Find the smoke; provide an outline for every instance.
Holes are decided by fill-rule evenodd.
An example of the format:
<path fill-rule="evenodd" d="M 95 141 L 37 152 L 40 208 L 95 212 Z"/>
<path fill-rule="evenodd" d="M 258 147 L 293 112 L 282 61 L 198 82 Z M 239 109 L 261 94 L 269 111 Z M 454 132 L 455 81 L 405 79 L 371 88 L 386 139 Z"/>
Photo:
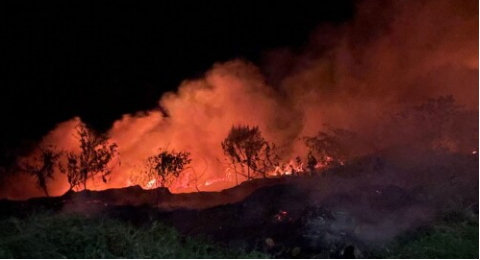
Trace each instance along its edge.
<path fill-rule="evenodd" d="M 114 170 L 108 183 L 92 183 L 94 189 L 98 189 L 128 186 L 132 175 L 137 174 L 145 159 L 161 148 L 190 151 L 193 160 L 192 167 L 196 169 L 204 169 L 207 161 L 208 173 L 200 179 L 202 185 L 208 180 L 222 181 L 218 189 L 235 185 L 229 173 L 222 164 L 223 156 L 220 143 L 227 135 L 232 125 L 257 125 L 266 139 L 277 144 L 280 149 L 282 157 L 288 159 L 298 155 L 305 156 L 306 148 L 300 140 L 303 136 L 315 135 L 326 124 L 353 130 L 372 140 L 377 134 L 374 129 L 384 115 L 397 113 L 403 107 L 423 102 L 428 98 L 443 95 L 453 95 L 456 101 L 467 109 L 478 110 L 478 1 L 435 1 L 368 1 L 358 4 L 356 17 L 350 23 L 336 26 L 323 25 L 311 34 L 309 43 L 299 52 L 286 48 L 267 52 L 261 67 L 244 60 L 236 60 L 215 64 L 202 78 L 185 80 L 176 92 L 166 93 L 160 98 L 159 105 L 166 114 L 157 109 L 151 111 L 126 115 L 114 123 L 109 131 L 112 141 L 118 144 L 122 164 Z M 74 126 L 80 119 L 76 118 L 60 124 L 41 140 L 42 145 L 52 144 L 62 150 L 78 149 L 78 143 L 74 135 Z M 20 194 L 12 190 L 31 185 L 32 181 L 24 181 L 1 193 L 2 197 L 14 198 L 41 195 L 36 193 Z M 53 195 L 58 195 L 66 190 L 65 178 L 58 173 L 51 189 Z M 192 172 L 188 172 L 176 185 L 174 191 L 188 190 L 188 176 Z"/>
<path fill-rule="evenodd" d="M 468 7 L 468 1 L 441 1 L 433 3 L 426 1 L 396 1 L 385 7 L 386 3 L 368 2 L 360 6 L 358 16 L 352 24 L 345 26 L 342 32 L 334 32 L 335 36 L 323 35 L 321 30 L 313 35 L 312 45 L 305 52 L 298 56 L 293 71 L 279 83 L 293 101 L 294 105 L 304 116 L 304 129 L 315 131 L 320 128 L 320 124 L 326 122 L 347 128 L 359 125 L 372 125 L 364 120 L 376 121 L 381 113 L 395 111 L 400 106 L 422 102 L 430 97 L 452 94 L 459 103 L 471 109 L 478 109 L 478 16 L 475 6 Z M 330 49 L 317 55 L 315 47 L 326 38 L 338 38 Z"/>

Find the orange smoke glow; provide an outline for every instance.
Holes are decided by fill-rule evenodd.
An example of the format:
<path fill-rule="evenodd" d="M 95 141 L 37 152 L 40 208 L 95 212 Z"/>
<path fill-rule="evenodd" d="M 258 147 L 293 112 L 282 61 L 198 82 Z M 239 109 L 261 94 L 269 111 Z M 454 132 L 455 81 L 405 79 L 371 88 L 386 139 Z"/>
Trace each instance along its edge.
<path fill-rule="evenodd" d="M 183 81 L 175 93 L 166 93 L 159 99 L 159 105 L 169 116 L 165 116 L 157 109 L 135 114 L 128 114 L 114 122 L 108 134 L 118 146 L 121 165 L 115 168 L 106 183 L 98 179 L 89 180 L 88 188 L 97 190 L 134 185 L 146 158 L 162 148 L 190 152 L 192 160 L 190 167 L 169 189 L 173 192 L 195 192 L 194 171 L 199 172 L 208 164 L 208 171 L 195 182 L 200 190 L 223 189 L 237 185 L 234 176 L 223 164 L 224 156 L 220 143 L 227 135 L 232 125 L 242 125 L 259 126 L 265 139 L 276 144 L 280 149 L 282 159 L 307 155 L 307 149 L 299 139 L 316 134 L 326 124 L 362 132 L 366 139 L 377 140 L 372 129 L 383 114 L 393 112 L 406 105 L 418 103 L 428 97 L 450 94 L 461 104 L 470 109 L 478 109 L 478 17 L 477 8 L 464 8 L 465 1 L 440 1 L 432 2 L 416 1 L 396 2 L 372 23 L 371 6 L 360 6 L 358 15 L 352 23 L 338 27 L 335 31 L 335 44 L 325 51 L 323 30 L 313 34 L 311 42 L 301 54 L 288 54 L 292 69 L 279 76 L 278 71 L 285 72 L 284 68 L 277 68 L 273 65 L 280 59 L 284 59 L 282 50 L 269 53 L 265 69 L 243 60 L 236 60 L 214 65 L 203 78 Z M 79 143 L 75 136 L 75 125 L 82 121 L 79 117 L 56 125 L 50 133 L 43 138 L 40 145 L 53 145 L 60 151 L 78 151 Z M 15 183 L 0 193 L 0 197 L 19 199 L 44 195 L 35 186 L 34 178 L 18 174 L 9 181 Z M 60 195 L 68 190 L 67 178 L 58 171 L 49 187 L 51 195 Z M 298 165 L 292 159 L 269 175 L 288 175 L 304 172 L 304 165 Z M 147 189 L 157 187 L 156 180 L 147 180 L 142 186 Z M 325 167 L 335 158 L 327 158 L 327 162 L 319 163 L 315 166 L 318 170 Z M 273 86 L 266 82 L 273 77 L 282 79 Z M 243 177 L 238 176 L 239 182 L 246 181 Z"/>

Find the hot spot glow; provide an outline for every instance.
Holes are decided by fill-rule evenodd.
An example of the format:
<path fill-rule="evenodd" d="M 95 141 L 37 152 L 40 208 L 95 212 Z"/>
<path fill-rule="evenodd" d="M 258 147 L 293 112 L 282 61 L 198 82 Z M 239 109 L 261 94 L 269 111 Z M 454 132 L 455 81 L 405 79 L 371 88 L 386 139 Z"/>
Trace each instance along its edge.
<path fill-rule="evenodd" d="M 301 139 L 306 136 L 312 136 L 325 129 L 326 124 L 356 132 L 378 151 L 388 143 L 403 142 L 395 136 L 378 132 L 376 128 L 385 114 L 392 115 L 411 105 L 423 102 L 426 98 L 452 94 L 458 103 L 467 109 L 478 110 L 478 12 L 458 7 L 451 2 L 441 0 L 434 3 L 421 2 L 407 5 L 395 1 L 386 20 L 372 22 L 370 13 L 360 8 L 356 18 L 350 23 L 337 28 L 327 38 L 324 31 L 311 34 L 311 41 L 300 54 L 289 50 L 270 52 L 262 68 L 243 60 L 236 60 L 215 64 L 203 77 L 182 82 L 176 92 L 166 93 L 159 99 L 159 105 L 168 117 L 158 109 L 139 113 L 127 114 L 113 123 L 107 133 L 118 146 L 120 163 L 105 180 L 98 179 L 88 180 L 87 187 L 93 189 L 118 188 L 141 183 L 145 189 L 159 185 L 153 178 L 139 183 L 146 158 L 163 149 L 191 152 L 192 163 L 182 176 L 169 187 L 172 192 L 190 192 L 210 186 L 218 190 L 231 187 L 246 180 L 243 176 L 237 175 L 225 165 L 225 156 L 220 144 L 227 135 L 232 125 L 258 126 L 266 140 L 277 145 L 282 160 L 268 176 L 295 175 L 307 174 L 313 168 L 319 170 L 327 168 L 332 164 L 345 165 L 344 159 L 325 156 L 309 169 L 307 157 L 308 151 Z M 75 137 L 75 125 L 82 121 L 79 117 L 59 124 L 41 140 L 40 145 L 52 145 L 61 151 L 79 151 L 79 143 Z M 35 178 L 19 174 L 10 180 L 14 185 L 7 185 L 0 193 L 1 198 L 23 198 L 44 195 L 35 185 Z M 51 195 L 60 195 L 68 189 L 66 176 L 57 171 L 49 187 Z M 463 147 L 459 145 L 454 149 L 466 153 L 477 154 L 477 147 Z M 415 133 L 416 125 L 404 125 L 402 130 L 408 134 Z M 364 25 L 369 23 L 368 33 L 354 33 L 365 32 Z M 290 159 L 299 156 L 302 160 Z"/>

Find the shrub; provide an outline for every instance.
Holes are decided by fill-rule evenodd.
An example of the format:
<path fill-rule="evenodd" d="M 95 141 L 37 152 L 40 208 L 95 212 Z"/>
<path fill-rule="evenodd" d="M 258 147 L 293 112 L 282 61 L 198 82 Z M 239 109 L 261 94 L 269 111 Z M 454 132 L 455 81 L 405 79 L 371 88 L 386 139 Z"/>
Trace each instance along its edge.
<path fill-rule="evenodd" d="M 198 239 L 188 238 L 183 239 L 175 230 L 155 222 L 147 227 L 139 228 L 127 223 L 105 218 L 98 219 L 88 218 L 77 215 L 54 215 L 42 213 L 23 220 L 13 218 L 0 221 L 0 258 L 257 258 L 265 256 L 255 252 L 247 252 L 240 250 L 230 250 Z"/>

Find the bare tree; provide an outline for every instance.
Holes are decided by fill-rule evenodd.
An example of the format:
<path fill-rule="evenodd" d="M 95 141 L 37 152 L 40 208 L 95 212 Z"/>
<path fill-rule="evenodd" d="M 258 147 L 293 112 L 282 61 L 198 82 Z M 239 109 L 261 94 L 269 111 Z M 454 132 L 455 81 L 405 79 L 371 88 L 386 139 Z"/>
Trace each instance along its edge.
<path fill-rule="evenodd" d="M 247 180 L 251 180 L 259 174 L 265 178 L 267 177 L 268 172 L 273 171 L 278 163 L 278 157 L 275 151 L 275 145 L 266 141 L 263 137 L 258 127 L 242 126 L 237 127 L 233 126 L 225 140 L 221 143 L 224 153 L 230 160 L 236 174 L 239 174 L 247 178 Z"/>
<path fill-rule="evenodd" d="M 54 150 L 52 147 L 39 147 L 39 153 L 37 156 L 33 156 L 30 161 L 22 163 L 20 167 L 23 171 L 35 177 L 37 181 L 37 185 L 45 194 L 48 198 L 50 196 L 48 190 L 47 186 L 50 181 L 54 179 L 53 175 L 56 167 L 57 169 L 59 166 L 59 160 L 62 153 Z"/>
<path fill-rule="evenodd" d="M 199 180 L 204 176 L 207 171 L 209 166 L 207 160 L 205 159 L 203 159 L 205 163 L 205 167 L 201 173 L 197 173 L 194 167 L 192 167 L 193 178 L 191 179 L 189 184 L 193 184 L 193 185 L 197 191 L 198 192 L 200 192 L 198 185 Z"/>
<path fill-rule="evenodd" d="M 144 172 L 145 176 L 151 176 L 151 178 L 156 180 L 157 186 L 160 184 L 160 187 L 166 187 L 171 185 L 175 181 L 191 162 L 190 153 L 183 151 L 179 152 L 162 150 L 158 154 L 148 157 L 146 161 Z"/>
<path fill-rule="evenodd" d="M 85 124 L 80 123 L 76 127 L 78 136 L 77 137 L 80 142 L 80 153 L 68 152 L 67 155 L 67 168 L 62 167 L 62 171 L 67 174 L 67 178 L 70 185 L 70 190 L 71 190 L 83 184 L 85 190 L 87 188 L 87 180 L 92 179 L 98 176 L 101 176 L 103 181 L 107 182 L 106 178 L 111 172 L 114 167 L 119 164 L 118 157 L 117 145 L 109 141 L 108 135 L 99 133 L 87 128 Z M 117 161 L 113 162 L 116 157 Z"/>

